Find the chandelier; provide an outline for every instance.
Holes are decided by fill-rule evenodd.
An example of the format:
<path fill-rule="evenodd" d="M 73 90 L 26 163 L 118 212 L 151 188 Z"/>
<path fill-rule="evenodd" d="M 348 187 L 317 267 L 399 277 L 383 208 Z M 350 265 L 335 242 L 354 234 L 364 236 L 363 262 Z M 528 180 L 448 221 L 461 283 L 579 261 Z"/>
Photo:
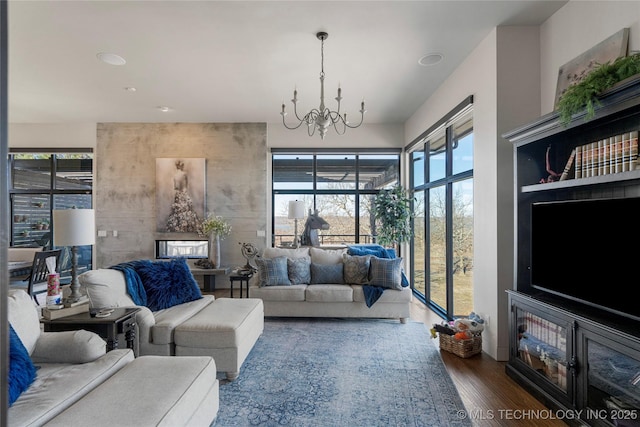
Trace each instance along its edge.
<path fill-rule="evenodd" d="M 329 126 L 333 126 L 337 134 L 342 135 L 345 133 L 347 128 L 358 128 L 363 122 L 365 108 L 364 99 L 361 103 L 361 107 L 360 111 L 361 117 L 360 122 L 356 125 L 351 125 L 347 119 L 347 112 L 340 114 L 340 106 L 342 98 L 340 85 L 338 88 L 336 100 L 337 102 L 337 111 L 332 111 L 325 106 L 324 97 L 324 42 L 328 37 L 328 33 L 324 32 L 319 32 L 315 35 L 321 42 L 321 61 L 320 84 L 320 103 L 319 108 L 313 109 L 301 118 L 297 111 L 297 90 L 294 89 L 293 99 L 291 100 L 293 104 L 295 117 L 298 121 L 297 125 L 291 126 L 287 125 L 285 118 L 287 114 L 285 111 L 285 104 L 283 103 L 281 112 L 283 123 L 286 128 L 291 130 L 298 129 L 303 123 L 307 124 L 309 136 L 314 136 L 316 129 L 323 140 Z"/>

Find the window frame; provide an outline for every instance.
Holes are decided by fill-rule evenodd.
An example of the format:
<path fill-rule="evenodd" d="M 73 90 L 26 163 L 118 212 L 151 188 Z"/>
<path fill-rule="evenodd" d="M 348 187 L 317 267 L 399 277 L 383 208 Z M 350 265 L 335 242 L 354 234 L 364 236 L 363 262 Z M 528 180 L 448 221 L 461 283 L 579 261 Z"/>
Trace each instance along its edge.
<path fill-rule="evenodd" d="M 368 189 L 360 188 L 361 157 L 372 155 L 388 155 L 397 156 L 395 167 L 397 171 L 396 184 L 400 184 L 402 180 L 402 152 L 402 148 L 368 149 L 323 149 L 317 148 L 309 149 L 271 148 L 271 236 L 271 246 L 278 246 L 278 236 L 283 236 L 275 233 L 276 227 L 276 195 L 301 195 L 312 196 L 312 209 L 317 209 L 317 200 L 319 196 L 334 195 L 345 195 L 354 197 L 354 243 L 373 243 L 375 239 L 375 230 L 372 230 L 371 241 L 362 242 L 364 236 L 360 234 L 360 205 L 362 196 L 377 195 L 381 189 Z M 289 155 L 312 156 L 312 189 L 274 189 L 276 183 L 274 179 L 275 169 L 275 159 L 277 155 Z M 318 157 L 326 155 L 353 155 L 355 159 L 355 178 L 353 189 L 346 189 L 342 190 L 318 188 Z M 299 235 L 304 227 L 304 223 L 298 226 Z"/>

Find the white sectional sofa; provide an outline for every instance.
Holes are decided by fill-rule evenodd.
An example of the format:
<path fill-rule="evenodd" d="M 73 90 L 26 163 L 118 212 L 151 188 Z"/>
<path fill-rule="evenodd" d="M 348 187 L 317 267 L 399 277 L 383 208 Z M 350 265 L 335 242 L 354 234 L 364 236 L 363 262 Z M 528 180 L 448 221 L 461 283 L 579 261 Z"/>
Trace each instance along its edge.
<path fill-rule="evenodd" d="M 183 358 L 146 356 L 135 359 L 131 349 L 114 350 L 106 353 L 106 343 L 98 335 L 84 330 L 63 332 L 41 332 L 37 310 L 33 301 L 24 290 L 9 290 L 8 321 L 18 337 L 31 364 L 37 368 L 33 382 L 21 392 L 8 410 L 8 425 L 18 427 L 50 425 L 71 426 L 109 426 L 134 424 L 138 426 L 209 426 L 215 421 L 219 407 L 218 383 L 215 362 L 211 357 L 187 357 Z M 27 358 L 12 356 L 9 368 L 23 372 L 27 370 L 19 361 Z"/>
<path fill-rule="evenodd" d="M 256 279 L 251 283 L 250 296 L 263 300 L 265 316 L 280 317 L 346 317 L 399 319 L 404 324 L 410 316 L 410 308 L 413 295 L 410 287 L 397 283 L 382 283 L 370 274 L 379 270 L 371 267 L 373 257 L 378 265 L 389 261 L 381 261 L 376 257 L 370 256 L 368 268 L 364 256 L 354 258 L 349 255 L 347 249 L 324 249 L 313 247 L 303 247 L 298 249 L 278 248 L 265 248 L 261 258 L 256 260 L 259 272 Z M 365 289 L 367 285 L 374 283 L 380 296 L 369 308 L 366 291 L 376 291 L 376 289 Z M 287 279 L 281 275 L 274 278 L 274 271 L 282 266 L 282 257 L 287 261 Z M 309 276 L 300 280 L 298 268 L 304 270 L 305 263 L 309 264 Z M 280 267 L 276 266 L 275 259 L 278 259 Z M 401 279 L 394 276 L 394 282 Z M 337 275 L 342 267 L 342 275 Z M 400 262 L 393 262 L 396 267 Z M 322 282 L 327 278 L 330 282 Z"/>
<path fill-rule="evenodd" d="M 226 298 L 217 299 L 212 295 L 203 295 L 198 299 L 155 311 L 136 304 L 128 292 L 125 276 L 122 271 L 109 268 L 87 271 L 79 276 L 79 280 L 89 296 L 92 307 L 100 308 L 113 307 L 136 307 L 141 308 L 136 315 L 136 335 L 138 354 L 145 355 L 210 356 L 214 358 L 218 371 L 226 374 L 227 379 L 233 380 L 238 376 L 241 366 L 263 331 L 264 327 L 264 313 L 263 304 L 260 299 L 249 299 L 241 300 Z"/>

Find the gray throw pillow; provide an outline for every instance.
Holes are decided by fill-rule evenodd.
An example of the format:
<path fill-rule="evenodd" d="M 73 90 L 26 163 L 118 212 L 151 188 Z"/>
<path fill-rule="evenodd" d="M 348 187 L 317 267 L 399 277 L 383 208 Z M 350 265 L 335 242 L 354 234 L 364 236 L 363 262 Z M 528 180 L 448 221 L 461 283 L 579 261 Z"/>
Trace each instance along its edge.
<path fill-rule="evenodd" d="M 371 271 L 369 285 L 398 290 L 402 290 L 402 258 L 387 259 L 372 257 L 370 261 L 371 265 Z"/>
<path fill-rule="evenodd" d="M 311 284 L 343 284 L 343 263 L 330 265 L 327 265 L 311 263 Z"/>
<path fill-rule="evenodd" d="M 288 276 L 290 281 L 292 285 L 305 284 L 309 284 L 311 281 L 311 274 L 310 269 L 311 261 L 309 256 L 294 259 L 288 258 L 287 260 Z"/>
<path fill-rule="evenodd" d="M 343 254 L 344 272 L 344 282 L 348 284 L 356 284 L 361 285 L 368 284 L 369 279 L 370 255 L 358 256 L 354 256 L 347 254 Z"/>
<path fill-rule="evenodd" d="M 278 257 L 273 259 L 259 258 L 256 259 L 256 264 L 258 268 L 260 279 L 259 286 L 289 286 L 291 283 L 288 277 L 287 264 L 287 257 Z"/>

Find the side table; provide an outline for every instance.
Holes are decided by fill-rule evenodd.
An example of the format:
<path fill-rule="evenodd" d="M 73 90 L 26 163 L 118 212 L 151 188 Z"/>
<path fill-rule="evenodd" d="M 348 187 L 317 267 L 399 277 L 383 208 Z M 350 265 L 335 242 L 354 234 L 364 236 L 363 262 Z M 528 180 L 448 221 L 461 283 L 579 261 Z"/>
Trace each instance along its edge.
<path fill-rule="evenodd" d="M 224 267 L 208 269 L 199 268 L 194 266 L 190 266 L 191 273 L 195 276 L 199 275 L 203 275 L 203 292 L 211 292 L 215 291 L 215 285 L 216 275 L 225 275 L 229 273 L 230 267 Z"/>
<path fill-rule="evenodd" d="M 234 274 L 230 275 L 230 295 L 233 299 L 234 282 L 238 281 L 240 286 L 240 298 L 244 297 L 243 296 L 243 284 L 247 285 L 246 286 L 246 290 L 247 298 L 249 298 L 249 281 L 253 276 L 253 272 L 248 274 Z"/>
<path fill-rule="evenodd" d="M 118 335 L 123 333 L 126 341 L 127 348 L 132 348 L 137 355 L 137 348 L 135 348 L 135 314 L 141 309 L 137 308 L 114 308 L 112 313 L 108 316 L 104 317 L 91 317 L 89 312 L 86 312 L 51 320 L 41 319 L 45 332 L 54 332 L 84 329 L 96 333 L 106 340 L 107 346 L 107 352 L 118 348 Z"/>

